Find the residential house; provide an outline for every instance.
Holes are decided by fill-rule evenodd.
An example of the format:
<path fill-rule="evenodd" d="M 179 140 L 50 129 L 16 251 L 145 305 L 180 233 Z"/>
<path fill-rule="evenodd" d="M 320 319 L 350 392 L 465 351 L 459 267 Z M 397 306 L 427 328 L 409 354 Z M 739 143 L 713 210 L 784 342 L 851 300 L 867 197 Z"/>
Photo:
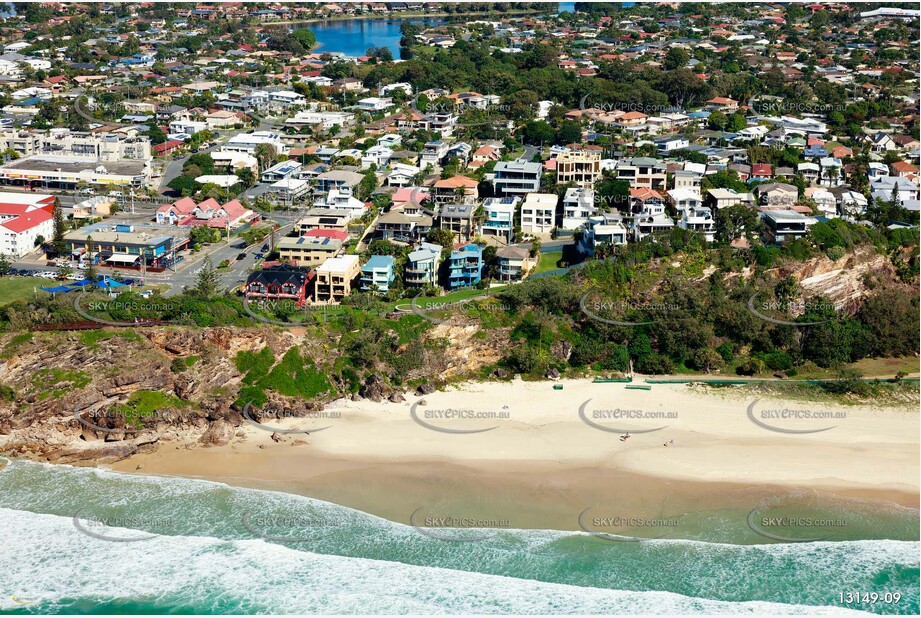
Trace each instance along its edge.
<path fill-rule="evenodd" d="M 590 188 L 572 187 L 567 189 L 563 199 L 563 209 L 562 228 L 568 230 L 574 230 L 582 227 L 587 220 L 591 216 L 596 213 L 595 200 L 595 190 Z"/>
<path fill-rule="evenodd" d="M 497 162 L 494 168 L 494 174 L 493 185 L 496 193 L 501 196 L 514 195 L 522 195 L 539 191 L 543 166 L 537 162 L 516 161 L 507 162 Z"/>
<path fill-rule="evenodd" d="M 536 261 L 531 256 L 529 247 L 520 245 L 510 245 L 497 248 L 496 257 L 498 264 L 498 272 L 497 277 L 499 281 L 508 282 L 519 281 L 525 278 L 534 267 Z"/>
<path fill-rule="evenodd" d="M 809 228 L 817 222 L 814 218 L 806 216 L 794 210 L 761 210 L 761 217 L 764 223 L 763 237 L 765 242 L 779 244 L 795 239 L 804 237 L 808 234 Z"/>
<path fill-rule="evenodd" d="M 683 229 L 695 231 L 703 235 L 707 242 L 713 242 L 716 229 L 715 220 L 710 209 L 702 206 L 692 207 L 683 210 L 679 222 L 679 226 Z"/>
<path fill-rule="evenodd" d="M 509 242 L 514 232 L 514 220 L 516 211 L 521 199 L 517 197 L 491 197 L 484 201 L 483 208 L 485 215 L 485 219 L 482 225 L 482 234 L 487 235 L 504 236 Z"/>
<path fill-rule="evenodd" d="M 476 206 L 472 204 L 442 204 L 440 208 L 437 220 L 439 228 L 451 231 L 461 241 L 469 241 L 473 235 L 474 227 L 474 211 Z"/>
<path fill-rule="evenodd" d="M 775 206 L 782 205 L 788 207 L 796 203 L 798 196 L 798 190 L 796 186 L 784 183 L 770 182 L 756 185 L 753 191 L 758 200 L 758 203 L 763 206 Z"/>
<path fill-rule="evenodd" d="M 457 175 L 446 179 L 440 179 L 434 183 L 432 192 L 433 198 L 436 203 L 442 204 L 450 202 L 457 202 L 470 203 L 475 201 L 479 195 L 478 188 L 479 184 L 477 180 L 466 176 Z"/>

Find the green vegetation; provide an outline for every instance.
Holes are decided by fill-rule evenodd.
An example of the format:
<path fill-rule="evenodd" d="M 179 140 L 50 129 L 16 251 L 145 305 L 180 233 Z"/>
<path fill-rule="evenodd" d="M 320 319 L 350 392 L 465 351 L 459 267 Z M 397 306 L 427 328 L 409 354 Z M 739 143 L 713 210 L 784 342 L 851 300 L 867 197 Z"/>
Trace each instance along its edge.
<path fill-rule="evenodd" d="M 81 370 L 68 370 L 53 368 L 45 368 L 37 371 L 32 377 L 31 390 L 38 400 L 56 399 L 72 389 L 81 389 L 88 385 L 92 379 L 88 374 Z"/>
<path fill-rule="evenodd" d="M 285 396 L 306 399 L 313 399 L 321 395 L 334 394 L 334 388 L 323 372 L 319 370 L 311 359 L 303 357 L 296 348 L 289 349 L 277 364 L 269 348 L 264 348 L 257 353 L 242 351 L 236 356 L 236 365 L 238 370 L 245 373 L 236 403 L 241 408 L 248 403 L 259 407 L 269 401 L 265 391 L 273 391 Z"/>
<path fill-rule="evenodd" d="M 23 299 L 27 299 L 35 296 L 35 290 L 39 287 L 50 287 L 56 284 L 46 279 L 35 277 L 18 277 L 10 278 L 4 277 L 0 279 L 0 306 L 5 305 Z"/>
<path fill-rule="evenodd" d="M 115 409 L 113 413 L 124 419 L 127 427 L 136 428 L 142 427 L 146 419 L 156 419 L 166 408 L 179 408 L 191 406 L 191 403 L 159 391 L 139 390 L 132 393 L 127 401 Z"/>

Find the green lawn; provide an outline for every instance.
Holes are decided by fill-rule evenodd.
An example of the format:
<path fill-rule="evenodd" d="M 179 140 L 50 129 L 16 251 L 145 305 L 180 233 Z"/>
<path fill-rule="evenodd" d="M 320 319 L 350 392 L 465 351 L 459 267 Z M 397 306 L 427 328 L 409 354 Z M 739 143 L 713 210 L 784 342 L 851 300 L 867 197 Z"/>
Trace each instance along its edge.
<path fill-rule="evenodd" d="M 42 286 L 47 287 L 53 287 L 60 284 L 53 280 L 34 277 L 2 277 L 0 280 L 0 305 L 6 304 L 33 296 L 38 287 Z M 46 293 L 38 291 L 42 294 Z"/>
<path fill-rule="evenodd" d="M 533 274 L 537 274 L 548 271 L 559 269 L 558 262 L 562 259 L 563 251 L 557 251 L 555 252 L 541 253 L 538 264 Z"/>

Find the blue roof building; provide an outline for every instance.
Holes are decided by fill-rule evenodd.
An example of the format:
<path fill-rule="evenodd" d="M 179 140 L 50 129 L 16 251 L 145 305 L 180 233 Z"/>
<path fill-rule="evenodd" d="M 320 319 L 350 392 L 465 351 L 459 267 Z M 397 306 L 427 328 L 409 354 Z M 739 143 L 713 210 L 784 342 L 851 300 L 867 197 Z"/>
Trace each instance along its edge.
<path fill-rule="evenodd" d="M 470 243 L 453 250 L 450 254 L 448 268 L 448 288 L 453 289 L 473 286 L 480 282 L 483 264 L 482 253 L 482 246 Z"/>
<path fill-rule="evenodd" d="M 389 291 L 389 287 L 394 279 L 394 268 L 395 260 L 392 256 L 374 255 L 361 267 L 361 291 L 377 291 L 381 293 L 385 293 Z"/>

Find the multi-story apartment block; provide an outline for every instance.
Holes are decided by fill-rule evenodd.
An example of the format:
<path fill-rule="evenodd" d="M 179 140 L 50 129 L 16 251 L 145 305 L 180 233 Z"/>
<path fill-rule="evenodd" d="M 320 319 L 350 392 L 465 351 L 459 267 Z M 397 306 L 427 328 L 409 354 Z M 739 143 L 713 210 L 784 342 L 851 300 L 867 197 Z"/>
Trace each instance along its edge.
<path fill-rule="evenodd" d="M 570 151 L 561 153 L 556 157 L 557 175 L 557 183 L 564 184 L 572 182 L 581 187 L 590 188 L 601 174 L 601 151 L 584 150 L 582 151 Z"/>
<path fill-rule="evenodd" d="M 476 244 L 470 243 L 454 249 L 450 254 L 448 266 L 448 287 L 452 289 L 476 285 L 481 279 L 483 263 L 482 258 L 482 247 Z"/>
<path fill-rule="evenodd" d="M 114 162 L 126 160 L 149 160 L 152 155 L 150 140 L 145 136 L 140 136 L 131 132 L 125 134 L 117 133 L 104 133 L 74 132 L 67 129 L 51 129 L 47 131 L 26 130 L 12 130 L 0 131 L 0 150 L 13 150 L 21 157 L 37 155 L 46 155 Z"/>
<path fill-rule="evenodd" d="M 483 235 L 494 235 L 504 237 L 510 239 L 514 229 L 514 222 L 515 214 L 521 198 L 513 197 L 496 198 L 494 197 L 485 199 L 483 206 L 485 214 L 485 219 L 481 227 Z"/>
<path fill-rule="evenodd" d="M 509 162 L 499 162 L 495 164 L 493 185 L 496 193 L 500 195 L 523 195 L 539 191 L 543 166 L 536 162 L 511 161 Z"/>
<path fill-rule="evenodd" d="M 555 226 L 558 197 L 554 194 L 528 193 L 521 207 L 521 229 L 523 233 L 538 234 L 549 234 Z"/>
<path fill-rule="evenodd" d="M 374 255 L 361 267 L 361 291 L 374 291 L 382 293 L 387 293 L 391 284 L 394 279 L 394 268 L 395 260 L 392 256 Z"/>
<path fill-rule="evenodd" d="M 316 271 L 316 279 L 314 291 L 314 301 L 333 304 L 339 302 L 350 294 L 353 282 L 359 277 L 360 269 L 359 257 L 355 254 L 328 258 Z"/>

